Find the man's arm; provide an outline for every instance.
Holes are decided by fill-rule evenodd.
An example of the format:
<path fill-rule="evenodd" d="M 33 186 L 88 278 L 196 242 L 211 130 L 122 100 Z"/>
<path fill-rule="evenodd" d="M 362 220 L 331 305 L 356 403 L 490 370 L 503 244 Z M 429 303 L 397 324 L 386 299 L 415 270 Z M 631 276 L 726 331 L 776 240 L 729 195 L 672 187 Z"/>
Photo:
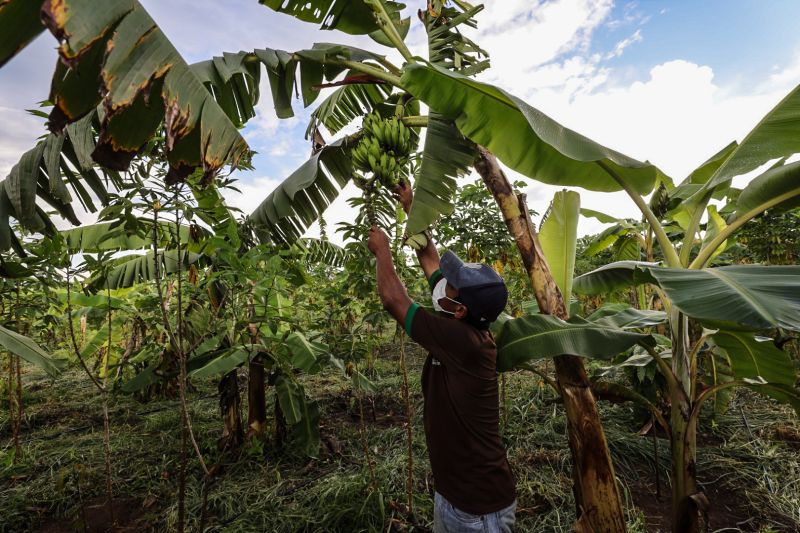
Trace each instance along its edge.
<path fill-rule="evenodd" d="M 427 279 L 430 280 L 431 276 L 439 269 L 440 261 L 440 257 L 430 234 L 428 234 L 428 241 L 426 247 L 420 250 L 416 250 L 418 261 Z M 392 190 L 407 215 L 410 209 L 413 198 L 413 192 L 410 186 L 407 182 L 403 181 Z"/>
<path fill-rule="evenodd" d="M 370 231 L 368 243 L 368 248 L 376 256 L 376 279 L 379 296 L 384 307 L 401 325 L 405 325 L 406 316 L 412 304 L 406 290 L 398 276 L 395 269 L 390 249 L 388 237 L 383 230 L 373 226 Z"/>

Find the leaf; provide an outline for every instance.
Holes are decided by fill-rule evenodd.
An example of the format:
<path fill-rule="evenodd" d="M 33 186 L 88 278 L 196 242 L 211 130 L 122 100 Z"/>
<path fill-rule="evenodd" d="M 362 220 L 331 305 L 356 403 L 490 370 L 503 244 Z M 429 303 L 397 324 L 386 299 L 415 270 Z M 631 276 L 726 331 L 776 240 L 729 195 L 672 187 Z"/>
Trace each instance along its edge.
<path fill-rule="evenodd" d="M 443 5 L 434 17 L 429 9 L 420 15 L 425 25 L 428 37 L 428 54 L 430 63 L 467 75 L 476 75 L 489 67 L 488 53 L 467 37 L 459 26 L 477 27 L 475 16 L 485 8 L 482 4 L 472 7 L 456 3 L 448 6 Z"/>
<path fill-rule="evenodd" d="M 800 266 L 735 265 L 701 270 L 649 268 L 650 273 L 674 305 L 685 314 L 710 326 L 725 329 L 741 329 L 760 330 L 778 327 L 796 331 L 800 329 Z"/>
<path fill-rule="evenodd" d="M 597 311 L 588 317 L 587 320 L 595 324 L 608 327 L 624 329 L 643 328 L 665 323 L 667 319 L 667 315 L 664 311 L 646 310 L 642 310 L 629 307 L 624 309 L 601 316 Z"/>
<path fill-rule="evenodd" d="M 190 377 L 203 378 L 222 375 L 226 374 L 249 360 L 250 354 L 248 350 L 240 348 L 235 348 L 226 351 L 221 355 L 213 359 L 203 366 L 190 372 Z"/>
<path fill-rule="evenodd" d="M 580 210 L 580 196 L 576 191 L 557 191 L 548 210 L 548 215 L 540 230 L 539 237 L 544 255 L 553 277 L 563 296 L 567 301 L 571 298 L 577 242 L 577 228 Z"/>
<path fill-rule="evenodd" d="M 771 169 L 753 179 L 741 192 L 736 203 L 736 216 L 740 217 L 750 213 L 751 215 L 776 206 L 783 209 L 797 207 L 800 203 L 800 161 Z"/>
<path fill-rule="evenodd" d="M 376 392 L 376 388 L 375 384 L 371 381 L 363 374 L 357 370 L 353 369 L 351 375 L 351 382 L 354 389 L 358 390 L 363 391 L 369 394 Z"/>
<path fill-rule="evenodd" d="M 650 273 L 650 268 L 658 264 L 638 261 L 621 261 L 609 264 L 575 278 L 572 289 L 579 294 L 598 294 L 611 292 L 637 284 L 648 283 L 654 283 L 655 280 Z"/>
<path fill-rule="evenodd" d="M 297 51 L 293 53 L 275 49 L 256 49 L 247 60 L 257 60 L 266 67 L 276 113 L 279 118 L 288 118 L 294 116 L 292 105 L 292 96 L 297 80 L 297 69 L 299 64 L 301 74 L 300 88 L 305 106 L 309 106 L 319 95 L 319 90 L 315 87 L 325 80 L 332 81 L 347 68 L 341 65 L 341 60 L 364 62 L 368 61 L 379 62 L 385 57 L 362 49 L 344 45 L 328 43 L 315 43 L 312 48 Z"/>
<path fill-rule="evenodd" d="M 719 214 L 715 206 L 711 205 L 707 206 L 708 217 L 708 221 L 706 226 L 706 230 L 703 241 L 703 248 L 723 230 L 728 226 L 725 221 Z M 720 244 L 709 258 L 708 263 L 712 262 L 714 258 L 723 252 L 727 247 L 728 241 L 727 239 Z"/>
<path fill-rule="evenodd" d="M 521 100 L 494 86 L 479 82 L 437 66 L 416 63 L 404 66 L 402 82 L 406 89 L 438 112 L 455 122 L 460 131 L 470 140 L 489 149 L 507 166 L 535 180 L 555 185 L 584 187 L 589 190 L 610 192 L 623 189 L 620 181 L 640 194 L 646 194 L 652 190 L 661 172 L 649 162 L 642 163 L 601 145 L 563 126 Z"/>
<path fill-rule="evenodd" d="M 510 370 L 519 364 L 534 360 L 553 357 L 566 354 L 592 358 L 609 359 L 641 342 L 652 342 L 652 336 L 603 326 L 587 322 L 578 324 L 565 322 L 551 315 L 532 315 L 506 321 L 497 338 L 498 351 L 497 368 L 500 372 Z"/>
<path fill-rule="evenodd" d="M 144 226 L 141 230 L 143 235 L 126 232 L 124 227 L 115 222 L 100 223 L 88 225 L 60 232 L 70 253 L 91 253 L 114 250 L 137 250 L 152 247 L 152 222 L 148 220 L 140 220 Z M 159 221 L 159 243 L 169 243 L 174 240 L 175 226 L 174 222 Z M 180 237 L 182 244 L 190 241 L 190 230 L 189 226 L 181 225 L 180 230 Z"/>
<path fill-rule="evenodd" d="M 730 181 L 733 177 L 741 175 L 753 170 L 771 160 L 790 156 L 800 152 L 800 86 L 797 86 L 765 116 L 758 123 L 724 161 L 703 186 L 697 195 L 705 194 Z"/>
<path fill-rule="evenodd" d="M 302 410 L 302 417 L 299 422 L 291 426 L 291 438 L 294 443 L 294 448 L 309 457 L 316 458 L 319 454 L 320 439 L 319 424 L 320 416 L 318 403 L 313 400 L 310 401 L 304 396 L 300 406 Z"/>
<path fill-rule="evenodd" d="M 600 223 L 619 223 L 620 219 L 604 213 L 590 209 L 586 208 L 580 208 L 580 214 L 588 218 L 593 218 L 597 219 Z"/>
<path fill-rule="evenodd" d="M 275 387 L 277 398 L 286 421 L 290 425 L 295 425 L 302 419 L 304 411 L 303 404 L 305 400 L 302 387 L 289 378 L 280 373 L 275 382 Z"/>
<path fill-rule="evenodd" d="M 357 35 L 369 34 L 380 29 L 376 21 L 372 10 L 366 0 L 259 0 L 260 3 L 278 12 L 287 14 L 303 21 L 322 25 L 319 29 L 328 30 L 337 30 L 347 33 Z M 402 5 L 394 2 L 382 1 L 388 11 L 393 12 L 399 11 Z"/>
<path fill-rule="evenodd" d="M 353 171 L 345 139 L 340 139 L 323 147 L 285 180 L 248 216 L 256 228 L 256 233 L 262 242 L 286 242 L 290 243 L 299 239 L 309 226 L 318 219 L 322 213 L 338 195 L 341 189 L 349 180 Z"/>
<path fill-rule="evenodd" d="M 696 169 L 679 185 L 669 192 L 669 199 L 674 211 L 679 211 L 690 212 L 696 208 L 697 201 L 701 200 L 703 195 L 698 193 L 708 181 L 711 177 L 724 163 L 738 147 L 738 143 L 733 141 L 711 157 Z M 687 202 L 690 198 L 693 201 Z"/>
<path fill-rule="evenodd" d="M 595 237 L 585 251 L 585 255 L 592 257 L 616 243 L 619 238 L 624 236 L 631 232 L 629 228 L 622 224 L 617 223 L 607 228 Z"/>
<path fill-rule="evenodd" d="M 261 69 L 259 63 L 252 61 L 254 54 L 245 52 L 231 53 L 226 52 L 221 56 L 216 56 L 209 60 L 203 61 L 189 65 L 190 70 L 209 91 L 230 120 L 238 127 L 243 127 L 247 121 L 255 116 L 255 107 L 260 96 L 259 87 L 261 76 Z"/>
<path fill-rule="evenodd" d="M 0 4 L 0 28 L 4 28 L 0 35 L 0 68 L 5 64 L 45 29 L 40 17 L 41 3 L 29 0 L 2 0 Z"/>
<path fill-rule="evenodd" d="M 754 386 L 753 389 L 766 394 L 783 403 L 791 403 L 796 410 L 800 410 L 800 391 L 790 392 L 794 387 L 798 376 L 790 356 L 787 352 L 778 349 L 770 339 L 759 341 L 750 333 L 730 331 L 719 331 L 711 337 L 715 345 L 723 349 L 730 362 L 735 378 L 741 380 L 756 380 L 760 378 L 766 383 L 784 387 L 762 387 Z"/>
<path fill-rule="evenodd" d="M 234 164 L 247 150 L 247 146 L 233 123 L 137 0 L 108 0 L 99 4 L 91 0 L 46 0 L 43 10 L 45 22 L 53 34 L 62 40 L 59 52 L 63 64 L 71 68 L 54 77 L 50 98 L 55 104 L 50 116 L 50 128 L 55 131 L 87 114 L 102 100 L 103 111 L 97 145 L 93 152 L 93 159 L 107 168 L 125 170 L 135 154 L 157 131 L 163 121 L 166 131 L 167 158 L 170 164 L 169 181 L 182 179 L 197 166 L 202 166 L 208 176 L 229 162 Z"/>
<path fill-rule="evenodd" d="M 99 275 L 91 280 L 87 287 L 93 292 L 104 288 L 108 285 L 112 289 L 126 288 L 142 282 L 151 281 L 155 279 L 153 252 L 149 250 L 146 254 L 124 256 L 116 260 L 107 276 L 108 280 L 103 276 Z M 174 273 L 178 271 L 178 255 L 176 250 L 159 251 L 160 268 L 161 275 Z M 182 270 L 186 271 L 190 265 L 196 263 L 202 259 L 203 255 L 184 251 L 181 255 L 183 261 Z"/>
<path fill-rule="evenodd" d="M 453 124 L 434 111 L 430 111 L 428 119 L 428 123 L 419 174 L 416 178 L 414 196 L 406 227 L 406 234 L 412 236 L 424 231 L 443 214 L 450 214 L 453 210 L 453 198 L 457 187 L 456 179 L 467 174 L 475 158 L 475 147 L 460 134 Z"/>
<path fill-rule="evenodd" d="M 5 349 L 26 361 L 40 368 L 52 377 L 56 377 L 65 368 L 64 360 L 54 359 L 47 353 L 33 340 L 29 338 L 0 325 L 0 343 Z"/>
<path fill-rule="evenodd" d="M 371 112 L 377 108 L 379 104 L 386 100 L 391 90 L 382 84 L 350 84 L 341 87 L 330 93 L 317 107 L 311 114 L 311 118 L 306 133 L 306 137 L 310 137 L 314 129 L 321 123 L 331 134 L 335 134 L 359 117 Z M 347 75 L 353 75 L 352 71 Z"/>
<path fill-rule="evenodd" d="M 18 219 L 23 226 L 34 231 L 44 230 L 44 222 L 36 213 L 35 206 L 39 167 L 44 151 L 44 143 L 38 143 L 34 148 L 26 152 L 12 169 L 10 173 L 4 182 L 5 188 L 12 207 Z"/>
<path fill-rule="evenodd" d="M 309 341 L 302 333 L 296 332 L 292 332 L 286 339 L 285 343 L 290 353 L 292 366 L 308 373 L 318 368 L 321 357 L 329 353 L 328 347 L 321 343 Z"/>
<path fill-rule="evenodd" d="M 614 261 L 636 261 L 640 260 L 642 255 L 641 251 L 641 247 L 639 239 L 629 234 L 618 239 L 614 246 L 615 250 L 613 255 Z"/>

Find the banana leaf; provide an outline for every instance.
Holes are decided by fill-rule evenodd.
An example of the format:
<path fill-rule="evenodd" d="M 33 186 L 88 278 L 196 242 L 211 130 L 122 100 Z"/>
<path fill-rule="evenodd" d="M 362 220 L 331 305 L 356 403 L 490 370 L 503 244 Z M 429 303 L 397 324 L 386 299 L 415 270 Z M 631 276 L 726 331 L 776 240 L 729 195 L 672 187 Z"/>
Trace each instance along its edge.
<path fill-rule="evenodd" d="M 46 352 L 33 340 L 25 336 L 4 327 L 0 325 L 0 344 L 6 350 L 18 356 L 24 360 L 40 368 L 52 377 L 57 377 L 65 367 L 65 361 L 53 358 Z"/>
<path fill-rule="evenodd" d="M 711 337 L 713 344 L 722 349 L 729 360 L 734 377 L 747 382 L 752 389 L 772 397 L 781 402 L 790 404 L 800 414 L 800 391 L 794 386 L 798 376 L 790 355 L 786 352 L 776 347 L 770 338 L 759 340 L 750 333 L 731 331 L 719 331 Z"/>
<path fill-rule="evenodd" d="M 638 161 L 601 145 L 563 126 L 518 98 L 497 87 L 476 81 L 438 66 L 417 63 L 405 65 L 402 80 L 403 86 L 412 94 L 446 117 L 454 121 L 465 137 L 488 148 L 507 166 L 535 180 L 555 185 L 584 187 L 589 190 L 609 192 L 622 190 L 623 184 L 639 194 L 649 193 L 662 173 L 652 164 Z"/>
<path fill-rule="evenodd" d="M 785 158 L 800 152 L 800 85 L 795 88 L 765 116 L 757 124 L 738 145 L 702 186 L 695 196 L 705 195 L 728 183 L 733 178 L 751 171 L 773 159 Z"/>
<path fill-rule="evenodd" d="M 262 242 L 284 242 L 291 243 L 299 239 L 310 225 L 316 221 L 350 179 L 353 172 L 346 137 L 324 146 L 277 187 L 248 217 L 256 229 L 256 233 Z"/>
<path fill-rule="evenodd" d="M 597 324 L 585 321 L 578 323 L 569 323 L 550 315 L 531 315 L 506 321 L 502 326 L 496 340 L 498 348 L 497 368 L 499 372 L 511 370 L 519 364 L 534 360 L 554 357 L 560 355 L 571 355 L 608 360 L 639 343 L 654 344 L 652 336 Z"/>
<path fill-rule="evenodd" d="M 800 330 L 800 266 L 733 265 L 729 266 L 696 270 L 649 268 L 650 273 L 672 303 L 685 314 L 711 327 L 726 329 L 740 329 L 759 330 L 777 327 L 795 331 Z"/>
<path fill-rule="evenodd" d="M 545 258 L 555 281 L 566 301 L 571 299 L 577 241 L 577 227 L 580 214 L 580 195 L 573 191 L 560 191 L 555 193 L 553 200 L 547 212 L 539 233 L 539 238 Z"/>

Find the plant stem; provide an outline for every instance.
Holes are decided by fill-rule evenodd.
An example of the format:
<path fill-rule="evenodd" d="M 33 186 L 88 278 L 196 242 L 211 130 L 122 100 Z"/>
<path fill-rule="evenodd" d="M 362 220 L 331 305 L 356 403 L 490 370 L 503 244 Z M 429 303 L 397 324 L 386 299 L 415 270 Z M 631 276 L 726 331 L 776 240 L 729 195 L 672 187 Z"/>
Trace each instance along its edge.
<path fill-rule="evenodd" d="M 688 225 L 680 251 L 681 266 L 688 267 L 689 259 L 694 242 L 694 236 L 698 233 L 701 220 L 707 204 L 710 199 L 711 195 L 707 194 L 701 199 L 699 203 L 694 206 L 695 210 Z"/>
<path fill-rule="evenodd" d="M 379 487 L 373 465 L 369 447 L 364 418 L 363 399 L 363 391 L 359 388 L 355 388 L 359 406 L 359 431 L 362 442 L 365 457 L 370 475 L 370 485 L 373 490 L 378 491 Z M 354 370 L 358 373 L 358 367 L 354 362 Z"/>
<path fill-rule="evenodd" d="M 608 173 L 625 191 L 638 207 L 649 223 L 661 248 L 667 263 L 670 267 L 677 268 L 680 266 L 680 259 L 674 247 L 670 241 L 664 229 L 655 215 L 641 196 L 623 179 L 610 167 L 602 161 L 595 162 Z"/>
<path fill-rule="evenodd" d="M 734 380 L 732 381 L 722 383 L 709 388 L 703 391 L 694 403 L 690 416 L 690 423 L 697 423 L 701 410 L 702 406 L 709 398 L 722 390 L 732 387 L 746 385 L 742 380 Z"/>
<path fill-rule="evenodd" d="M 401 54 L 406 61 L 413 62 L 413 56 L 405 44 L 386 10 L 382 0 L 366 0 L 376 17 L 378 24 L 383 32 L 389 40 Z"/>
<path fill-rule="evenodd" d="M 106 273 L 106 280 L 108 315 L 108 339 L 103 370 L 103 383 L 101 391 L 103 406 L 104 436 L 104 454 L 106 474 L 106 486 L 108 502 L 107 503 L 111 522 L 112 532 L 116 530 L 116 523 L 113 504 L 113 489 L 111 463 L 110 436 L 110 424 L 108 408 L 108 369 L 111 355 L 112 343 L 112 312 L 110 288 L 107 272 Z"/>
<path fill-rule="evenodd" d="M 203 457 L 196 440 L 188 410 L 188 405 L 186 397 L 186 384 L 188 380 L 187 373 L 187 353 L 183 348 L 183 338 L 184 334 L 183 321 L 182 292 L 182 264 L 183 260 L 182 251 L 182 245 L 180 233 L 180 222 L 181 222 L 178 202 L 180 189 L 178 188 L 175 193 L 175 226 L 177 250 L 177 299 L 178 309 L 176 321 L 177 321 L 177 331 L 178 335 L 177 339 L 179 347 L 179 360 L 181 379 L 181 383 L 179 389 L 181 396 L 181 409 L 186 422 L 186 427 L 192 445 L 198 458 L 205 475 L 209 476 L 209 471 Z"/>
<path fill-rule="evenodd" d="M 70 269 L 68 265 L 66 272 L 66 302 L 68 317 L 68 329 L 70 336 L 73 349 L 79 362 L 87 375 L 102 394 L 103 386 L 95 377 L 89 369 L 82 356 L 76 340 L 72 318 L 71 295 L 71 290 Z"/>
<path fill-rule="evenodd" d="M 626 528 L 616 477 L 599 413 L 582 360 L 577 356 L 563 355 L 554 358 L 559 388 L 568 420 L 568 434 L 573 466 L 573 491 L 578 518 L 574 526 L 577 531 L 601 531 L 611 533 L 624 532 Z M 567 319 L 566 305 L 544 257 L 535 227 L 531 221 L 524 195 L 515 193 L 512 186 L 493 154 L 479 145 L 474 166 L 497 203 L 509 232 L 515 241 L 541 312 Z"/>
<path fill-rule="evenodd" d="M 338 65 L 358 71 L 390 84 L 399 88 L 403 88 L 400 77 L 389 73 L 379 68 L 357 61 L 341 59 L 334 59 L 327 61 L 331 64 Z"/>
<path fill-rule="evenodd" d="M 12 430 L 15 452 L 14 456 L 12 460 L 12 464 L 16 464 L 20 450 L 17 426 L 16 411 L 14 389 L 14 361 L 15 355 L 9 352 L 8 357 L 8 387 L 9 413 Z"/>
<path fill-rule="evenodd" d="M 16 461 L 18 457 L 22 452 L 19 441 L 19 434 L 22 421 L 24 417 L 24 408 L 22 394 L 21 367 L 21 359 L 18 355 L 14 358 L 16 361 L 16 394 L 17 414 L 14 426 L 14 431 L 15 451 L 14 460 Z"/>
<path fill-rule="evenodd" d="M 407 126 L 414 127 L 427 127 L 429 121 L 428 116 L 409 116 L 401 119 L 403 123 Z"/>
<path fill-rule="evenodd" d="M 561 392 L 557 382 L 546 374 L 546 372 L 543 372 L 537 369 L 532 365 L 527 363 L 522 363 L 517 365 L 518 367 L 529 371 L 537 375 L 558 394 L 562 393 Z"/>
<path fill-rule="evenodd" d="M 409 395 L 409 390 L 405 348 L 405 332 L 401 332 L 400 337 L 400 362 L 403 379 L 403 396 L 406 414 L 407 452 L 408 456 L 407 461 L 407 479 L 406 486 L 409 516 L 413 516 L 413 440 L 412 413 Z"/>

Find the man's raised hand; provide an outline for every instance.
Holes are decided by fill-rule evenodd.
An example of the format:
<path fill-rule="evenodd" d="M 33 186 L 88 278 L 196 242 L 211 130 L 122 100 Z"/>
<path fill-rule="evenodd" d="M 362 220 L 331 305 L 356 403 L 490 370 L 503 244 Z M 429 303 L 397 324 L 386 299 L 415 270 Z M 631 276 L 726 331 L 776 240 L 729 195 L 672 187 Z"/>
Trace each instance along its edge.
<path fill-rule="evenodd" d="M 383 250 L 389 250 L 390 248 L 389 239 L 386 233 L 381 229 L 374 225 L 370 229 L 367 245 L 369 250 L 375 255 L 376 255 Z"/>
<path fill-rule="evenodd" d="M 399 201 L 404 211 L 408 213 L 410 209 L 413 198 L 413 192 L 409 182 L 404 179 L 391 189 L 393 197 L 398 201 Z"/>

